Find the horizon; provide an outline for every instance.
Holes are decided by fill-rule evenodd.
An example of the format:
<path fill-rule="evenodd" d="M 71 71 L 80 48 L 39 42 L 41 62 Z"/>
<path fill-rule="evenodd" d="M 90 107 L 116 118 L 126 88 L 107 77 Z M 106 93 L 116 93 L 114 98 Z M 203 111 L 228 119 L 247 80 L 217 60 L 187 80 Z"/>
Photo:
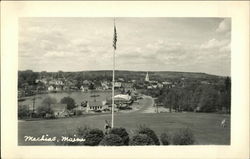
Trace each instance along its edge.
<path fill-rule="evenodd" d="M 150 73 L 155 72 L 162 72 L 177 73 L 187 73 L 202 74 L 210 75 L 214 76 L 227 77 L 231 77 L 230 75 L 228 76 L 219 75 L 206 73 L 204 72 L 193 72 L 177 71 L 148 71 L 132 70 L 114 70 L 116 71 L 121 71 L 136 72 L 146 72 L 144 73 L 150 72 L 148 73 L 152 72 Z M 65 71 L 61 70 L 55 71 L 46 71 L 44 70 L 40 71 L 36 71 L 28 69 L 26 70 L 17 70 L 19 71 L 23 71 L 21 72 L 27 71 L 31 71 L 40 73 L 42 72 L 53 73 L 57 73 L 61 71 L 64 73 L 68 73 L 71 72 L 69 73 L 85 72 L 93 72 L 104 71 L 108 71 L 112 72 L 113 70 L 90 70 L 74 71 Z"/>
<path fill-rule="evenodd" d="M 195 72 L 223 76 L 231 76 L 231 58 L 231 18 L 165 18 L 116 18 L 117 39 L 116 60 L 116 70 L 151 71 L 190 72 Z M 62 18 L 20 18 L 19 23 L 19 64 L 18 69 L 23 70 L 33 70 L 39 72 L 46 70 L 49 72 L 56 72 L 61 69 L 67 72 L 78 72 L 82 70 L 94 71 L 97 70 L 112 70 L 112 63 L 113 49 L 112 45 L 113 37 L 113 18 Z"/>

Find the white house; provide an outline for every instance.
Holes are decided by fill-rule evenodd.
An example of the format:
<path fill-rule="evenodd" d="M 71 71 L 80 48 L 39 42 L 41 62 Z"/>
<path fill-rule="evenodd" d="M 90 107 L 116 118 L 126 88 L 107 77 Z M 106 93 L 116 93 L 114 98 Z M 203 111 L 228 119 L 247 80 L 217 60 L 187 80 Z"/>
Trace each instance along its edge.
<path fill-rule="evenodd" d="M 120 82 L 115 82 L 114 87 L 120 88 L 122 85 L 122 83 Z"/>
<path fill-rule="evenodd" d="M 163 84 L 159 83 L 157 85 L 158 88 L 163 88 Z"/>
<path fill-rule="evenodd" d="M 80 88 L 82 92 L 87 92 L 88 90 L 88 86 L 83 86 L 83 84 Z"/>
<path fill-rule="evenodd" d="M 50 85 L 48 88 L 48 91 L 54 91 L 54 86 Z"/>
<path fill-rule="evenodd" d="M 173 83 L 171 82 L 165 81 L 161 83 L 164 85 L 171 85 Z"/>
<path fill-rule="evenodd" d="M 109 89 L 108 82 L 107 81 L 103 81 L 102 83 L 101 81 L 101 85 L 104 90 L 105 90 Z"/>
<path fill-rule="evenodd" d="M 152 89 L 154 87 L 150 86 L 147 86 L 147 89 Z"/>
<path fill-rule="evenodd" d="M 104 108 L 105 103 L 106 105 L 106 101 L 89 101 L 87 104 L 86 112 L 87 110 L 87 112 L 94 111 L 102 111 Z"/>

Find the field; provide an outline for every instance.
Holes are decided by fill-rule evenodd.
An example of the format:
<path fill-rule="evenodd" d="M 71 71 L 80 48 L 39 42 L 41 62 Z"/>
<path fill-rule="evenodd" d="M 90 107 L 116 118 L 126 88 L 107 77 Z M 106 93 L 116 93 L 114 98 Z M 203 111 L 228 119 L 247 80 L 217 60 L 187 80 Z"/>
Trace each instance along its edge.
<path fill-rule="evenodd" d="M 195 145 L 230 145 L 230 116 L 221 114 L 195 113 L 149 113 L 133 112 L 131 113 L 115 113 L 115 127 L 123 127 L 132 135 L 139 125 L 145 124 L 151 128 L 156 132 L 159 137 L 162 132 L 167 131 L 174 132 L 180 128 L 184 128 L 189 127 L 193 131 L 196 140 Z M 67 131 L 72 131 L 78 127 L 82 126 L 87 125 L 93 128 L 98 128 L 103 130 L 105 120 L 111 120 L 111 114 L 104 114 L 100 115 L 94 115 L 84 116 L 72 118 L 68 118 L 52 120 L 28 121 L 18 121 L 18 145 L 34 145 L 54 144 L 49 142 L 45 143 L 39 142 L 33 143 L 24 141 L 24 136 L 27 135 L 37 137 L 47 133 L 51 137 L 56 136 L 60 137 L 62 135 Z M 220 127 L 220 123 L 225 117 L 229 122 L 228 123 L 226 128 Z"/>

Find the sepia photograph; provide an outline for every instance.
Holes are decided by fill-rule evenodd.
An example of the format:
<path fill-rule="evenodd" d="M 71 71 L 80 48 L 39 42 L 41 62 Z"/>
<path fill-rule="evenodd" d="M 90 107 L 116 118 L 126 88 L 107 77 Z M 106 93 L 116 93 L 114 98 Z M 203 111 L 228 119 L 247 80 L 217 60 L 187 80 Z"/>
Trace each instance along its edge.
<path fill-rule="evenodd" d="M 230 145 L 231 99 L 231 18 L 209 18 L 185 17 L 181 18 L 161 17 L 157 18 L 143 17 L 138 18 L 122 17 L 107 18 L 101 17 L 90 18 L 62 17 L 52 17 L 46 18 L 37 17 L 33 18 L 19 18 L 18 27 L 18 145 L 98 146 L 102 146 L 175 145 Z"/>
<path fill-rule="evenodd" d="M 249 2 L 242 1 L 111 1 L 2 1 L 1 6 L 1 153 L 1 158 L 8 159 L 48 159 L 69 159 L 152 159 L 182 159 L 186 158 L 205 159 L 244 159 L 249 158 L 249 74 Z"/>

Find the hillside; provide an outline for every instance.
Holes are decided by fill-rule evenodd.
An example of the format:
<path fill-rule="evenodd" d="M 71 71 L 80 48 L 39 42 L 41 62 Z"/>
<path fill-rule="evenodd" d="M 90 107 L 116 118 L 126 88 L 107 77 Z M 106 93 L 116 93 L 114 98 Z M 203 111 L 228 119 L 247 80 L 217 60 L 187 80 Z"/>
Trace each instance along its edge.
<path fill-rule="evenodd" d="M 178 79 L 182 78 L 189 79 L 197 79 L 201 80 L 212 79 L 220 79 L 225 77 L 213 75 L 204 73 L 186 72 L 182 72 L 162 71 L 150 71 L 148 72 L 149 74 L 150 80 L 157 80 Z M 110 78 L 108 79 L 112 78 L 112 71 L 108 70 L 104 70 L 100 71 L 91 71 L 71 72 L 65 72 L 66 76 L 68 75 L 69 76 L 73 74 L 77 74 L 84 77 L 95 77 Z M 145 78 L 146 72 L 144 71 L 134 71 L 120 70 L 116 70 L 115 73 L 115 77 L 118 78 L 125 78 L 138 80 L 143 79 Z"/>

